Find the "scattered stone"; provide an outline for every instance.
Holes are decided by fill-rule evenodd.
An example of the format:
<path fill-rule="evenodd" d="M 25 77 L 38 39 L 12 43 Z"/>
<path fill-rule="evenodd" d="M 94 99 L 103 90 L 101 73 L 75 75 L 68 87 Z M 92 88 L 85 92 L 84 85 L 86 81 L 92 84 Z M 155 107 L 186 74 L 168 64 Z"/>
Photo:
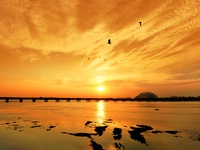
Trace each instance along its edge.
<path fill-rule="evenodd" d="M 25 131 L 23 130 L 17 130 L 20 132 Z"/>
<path fill-rule="evenodd" d="M 49 128 L 50 129 L 55 128 L 57 126 L 50 125 Z"/>
<path fill-rule="evenodd" d="M 151 133 L 155 134 L 160 133 L 164 133 L 162 131 L 156 130 L 151 132 Z"/>
<path fill-rule="evenodd" d="M 176 134 L 180 131 L 176 131 L 168 130 L 163 132 L 171 134 Z"/>
<path fill-rule="evenodd" d="M 176 136 L 173 137 L 180 137 L 176 135 Z"/>
<path fill-rule="evenodd" d="M 38 128 L 42 126 L 40 125 L 34 125 L 29 128 Z"/>
<path fill-rule="evenodd" d="M 50 125 L 48 129 L 45 130 L 50 131 L 51 129 L 57 127 L 53 125 Z"/>
<path fill-rule="evenodd" d="M 36 120 L 30 122 L 36 124 L 40 122 Z"/>
<path fill-rule="evenodd" d="M 108 119 L 103 122 L 105 123 L 111 123 L 116 124 L 112 122 L 114 120 L 110 119 Z"/>
<path fill-rule="evenodd" d="M 88 125 L 93 122 L 91 121 L 87 121 L 85 124 L 86 127 Z"/>

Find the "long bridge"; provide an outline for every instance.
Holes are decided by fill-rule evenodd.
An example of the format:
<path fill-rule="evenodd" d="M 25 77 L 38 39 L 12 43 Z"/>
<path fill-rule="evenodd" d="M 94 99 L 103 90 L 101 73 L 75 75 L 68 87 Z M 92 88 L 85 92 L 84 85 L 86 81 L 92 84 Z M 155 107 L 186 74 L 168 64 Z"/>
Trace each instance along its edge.
<path fill-rule="evenodd" d="M 4 101 L 8 103 L 8 102 L 13 101 L 17 101 L 21 102 L 26 101 L 30 101 L 34 102 L 39 101 L 45 101 L 43 102 L 53 101 L 57 102 L 64 101 L 68 102 L 73 101 L 78 101 L 76 102 L 84 101 L 88 102 L 93 101 L 101 101 L 99 100 L 106 101 L 117 101 L 115 102 L 120 101 L 135 101 L 134 99 L 130 98 L 78 98 L 80 97 L 74 98 L 66 98 L 50 97 L 0 97 L 0 101 Z"/>
<path fill-rule="evenodd" d="M 79 98 L 81 97 L 74 98 L 66 97 L 68 98 L 50 97 L 0 97 L 0 101 L 5 101 L 7 103 L 11 101 L 17 101 L 21 102 L 26 101 L 30 101 L 34 102 L 39 101 L 45 101 L 43 102 L 53 101 L 57 102 L 64 101 L 68 102 L 73 101 L 79 102 L 82 101 L 90 102 L 91 101 L 104 101 L 109 102 L 107 101 L 119 102 L 117 101 L 126 102 L 143 102 L 141 101 L 155 102 L 159 101 L 166 102 L 172 102 L 189 101 L 196 101 L 200 102 L 200 96 L 198 97 L 168 97 L 152 99 L 138 99 L 129 97 L 121 98 Z"/>

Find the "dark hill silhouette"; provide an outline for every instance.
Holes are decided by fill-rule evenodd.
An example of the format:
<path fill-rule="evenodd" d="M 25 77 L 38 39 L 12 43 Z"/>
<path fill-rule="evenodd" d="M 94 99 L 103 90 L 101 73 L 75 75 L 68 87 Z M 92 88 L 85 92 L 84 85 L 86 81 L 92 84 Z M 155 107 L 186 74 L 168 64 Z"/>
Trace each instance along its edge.
<path fill-rule="evenodd" d="M 136 95 L 135 99 L 140 100 L 145 100 L 158 99 L 158 96 L 155 94 L 151 92 L 144 92 L 140 93 L 137 97 Z"/>

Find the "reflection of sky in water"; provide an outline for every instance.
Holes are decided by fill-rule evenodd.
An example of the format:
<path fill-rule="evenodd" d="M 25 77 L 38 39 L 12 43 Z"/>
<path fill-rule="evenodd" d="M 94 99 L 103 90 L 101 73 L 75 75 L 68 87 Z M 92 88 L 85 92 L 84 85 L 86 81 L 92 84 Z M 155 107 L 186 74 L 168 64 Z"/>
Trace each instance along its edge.
<path fill-rule="evenodd" d="M 104 102 L 103 101 L 99 101 L 97 104 L 97 110 L 96 115 L 98 123 L 103 123 L 103 122 L 105 118 L 104 104 Z"/>
<path fill-rule="evenodd" d="M 27 150 L 44 149 L 53 150 L 57 149 L 62 150 L 66 149 L 73 150 L 87 150 L 99 145 L 100 146 L 107 150 L 114 150 L 123 149 L 125 147 L 130 150 L 137 149 L 147 150 L 152 149 L 174 150 L 178 147 L 186 149 L 197 149 L 199 146 L 200 131 L 199 126 L 200 106 L 199 102 L 172 102 L 162 103 L 164 102 L 118 102 L 114 103 L 101 101 L 97 102 L 69 102 L 71 103 L 62 102 L 56 103 L 51 101 L 47 103 L 41 102 L 31 103 L 33 102 L 24 102 L 19 104 L 18 102 L 9 102 L 11 103 L 0 102 L 0 150 L 16 150 L 14 149 Z M 96 126 L 101 126 L 104 125 L 108 125 L 108 126 L 101 136 L 90 135 L 94 139 L 92 140 L 86 136 L 72 136 L 73 133 L 96 133 Z M 153 130 L 149 130 L 138 134 L 134 130 L 136 129 L 130 127 L 139 127 L 135 124 L 152 126 Z M 120 139 L 114 140 L 113 132 L 115 128 L 120 128 L 122 131 Z M 170 134 L 166 132 L 167 130 L 172 131 L 180 131 L 176 134 Z M 86 127 L 84 123 L 91 122 L 91 126 Z M 115 134 L 115 138 L 120 136 L 119 134 Z M 107 117 L 112 120 L 108 122 Z M 72 133 L 70 135 L 62 133 Z M 90 147 L 92 143 L 94 147 Z M 116 147 L 120 145 L 120 149 Z M 159 108 L 159 111 L 154 109 Z"/>

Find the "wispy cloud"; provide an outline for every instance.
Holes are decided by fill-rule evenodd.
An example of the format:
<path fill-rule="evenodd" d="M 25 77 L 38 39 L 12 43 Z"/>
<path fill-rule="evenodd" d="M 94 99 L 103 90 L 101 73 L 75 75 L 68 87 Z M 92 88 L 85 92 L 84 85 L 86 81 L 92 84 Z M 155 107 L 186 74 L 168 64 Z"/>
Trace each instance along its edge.
<path fill-rule="evenodd" d="M 154 0 L 150 1 L 142 0 L 137 1 L 123 0 L 112 0 L 108 1 L 104 0 L 99 1 L 87 0 L 65 1 L 67 0 L 53 1 L 46 0 L 40 1 L 33 1 L 29 0 L 25 1 L 14 0 L 11 2 L 7 0 L 0 2 L 0 47 L 1 51 L 0 60 L 0 69 L 5 70 L 1 77 L 8 80 L 15 74 L 15 80 L 24 78 L 26 81 L 30 81 L 47 79 L 46 83 L 52 84 L 60 86 L 65 85 L 66 80 L 75 87 L 94 84 L 98 77 L 104 77 L 103 82 L 111 86 L 112 83 L 132 90 L 131 84 L 137 89 L 143 89 L 150 88 L 154 85 L 185 85 L 199 82 L 199 59 L 200 53 L 199 49 L 200 43 L 200 23 L 199 25 L 200 18 L 199 14 L 200 6 L 198 0 L 188 1 L 190 0 L 162 0 L 158 1 Z M 111 44 L 106 43 L 108 39 L 111 39 Z M 142 22 L 141 27 L 139 22 Z"/>

